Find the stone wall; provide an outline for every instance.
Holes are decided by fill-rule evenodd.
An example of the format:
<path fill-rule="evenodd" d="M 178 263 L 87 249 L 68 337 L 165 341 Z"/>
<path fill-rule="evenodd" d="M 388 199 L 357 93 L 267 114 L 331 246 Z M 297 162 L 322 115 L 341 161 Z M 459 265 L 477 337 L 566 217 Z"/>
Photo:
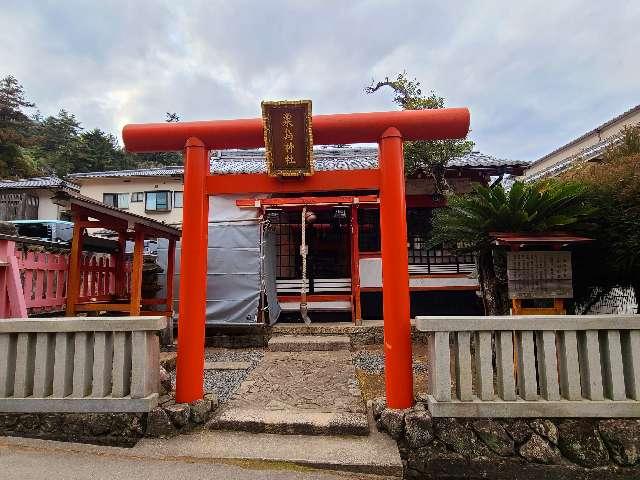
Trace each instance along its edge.
<path fill-rule="evenodd" d="M 0 413 L 0 436 L 13 436 L 127 447 L 133 446 L 141 437 L 168 437 L 200 428 L 207 421 L 218 406 L 217 397 L 213 394 L 207 394 L 204 399 L 187 404 L 176 404 L 171 395 L 161 399 L 161 404 L 147 413 L 14 413 Z"/>
<path fill-rule="evenodd" d="M 382 398 L 373 401 L 373 409 L 378 429 L 391 435 L 398 443 L 404 466 L 404 478 L 411 479 L 522 479 L 640 479 L 640 419 L 488 419 L 432 418 L 423 403 L 418 402 L 414 408 L 407 410 L 387 409 Z"/>

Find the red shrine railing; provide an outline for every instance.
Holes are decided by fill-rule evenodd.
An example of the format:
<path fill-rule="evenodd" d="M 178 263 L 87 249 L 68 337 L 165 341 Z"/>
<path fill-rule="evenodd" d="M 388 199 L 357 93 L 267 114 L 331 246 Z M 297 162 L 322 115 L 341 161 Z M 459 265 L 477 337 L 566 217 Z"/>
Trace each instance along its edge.
<path fill-rule="evenodd" d="M 66 305 L 69 253 L 57 254 L 46 252 L 24 252 L 19 250 L 15 252 L 27 311 L 30 315 L 50 312 L 63 311 Z M 131 268 L 130 262 L 125 262 L 125 280 L 123 284 L 125 291 L 121 292 L 115 292 L 115 280 L 116 272 L 113 259 L 109 256 L 103 255 L 83 255 L 80 267 L 81 278 L 80 302 L 109 300 L 114 295 L 129 296 Z"/>
<path fill-rule="evenodd" d="M 110 256 L 82 255 L 80 262 L 80 290 L 78 302 L 99 301 L 106 301 L 111 300 L 114 296 L 121 297 L 128 297 L 130 292 L 131 262 L 125 262 L 124 269 L 124 273 L 123 292 L 116 292 L 116 263 L 114 258 Z"/>
<path fill-rule="evenodd" d="M 27 312 L 33 314 L 64 310 L 66 299 L 66 286 L 68 267 L 68 254 L 57 254 L 45 252 L 25 252 L 19 250 L 15 252 L 17 259 Z"/>

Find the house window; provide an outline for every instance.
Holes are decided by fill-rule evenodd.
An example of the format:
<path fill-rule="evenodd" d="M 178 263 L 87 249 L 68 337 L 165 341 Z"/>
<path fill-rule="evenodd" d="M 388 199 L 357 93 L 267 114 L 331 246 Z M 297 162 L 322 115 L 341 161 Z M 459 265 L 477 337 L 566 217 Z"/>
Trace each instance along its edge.
<path fill-rule="evenodd" d="M 135 192 L 131 193 L 131 202 L 143 202 L 144 200 L 144 192 Z"/>
<path fill-rule="evenodd" d="M 103 203 L 104 203 L 110 206 L 122 209 L 129 209 L 129 193 L 103 193 Z"/>
<path fill-rule="evenodd" d="M 171 210 L 171 191 L 152 191 L 150 192 L 145 192 L 145 210 L 152 212 L 166 212 Z"/>
<path fill-rule="evenodd" d="M 174 195 L 174 199 L 173 204 L 174 208 L 182 208 L 183 206 L 183 191 L 175 191 L 173 195 Z"/>

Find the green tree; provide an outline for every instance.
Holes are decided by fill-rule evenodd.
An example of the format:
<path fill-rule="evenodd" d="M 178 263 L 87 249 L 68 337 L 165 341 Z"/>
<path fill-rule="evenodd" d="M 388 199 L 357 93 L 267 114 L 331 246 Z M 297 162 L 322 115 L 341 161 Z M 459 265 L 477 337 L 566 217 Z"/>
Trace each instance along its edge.
<path fill-rule="evenodd" d="M 574 275 L 577 282 L 576 297 L 586 299 L 586 304 L 593 303 L 606 294 L 614 287 L 630 287 L 634 289 L 636 300 L 640 298 L 640 126 L 633 126 L 622 129 L 620 139 L 605 151 L 601 162 L 584 162 L 560 176 L 563 181 L 582 183 L 587 188 L 589 202 L 599 207 L 594 216 L 591 229 L 583 232 L 596 240 L 582 251 L 582 257 L 575 262 L 577 270 Z M 600 258 L 604 261 L 592 261 Z"/>
<path fill-rule="evenodd" d="M 34 104 L 26 99 L 23 87 L 14 76 L 10 75 L 0 79 L 0 177 L 7 178 L 29 177 L 38 174 L 38 170 L 35 164 L 25 152 L 25 148 L 29 147 L 33 142 L 34 122 L 25 112 L 26 109 L 34 108 Z"/>
<path fill-rule="evenodd" d="M 46 167 L 61 176 L 78 171 L 89 171 L 82 169 L 86 159 L 82 154 L 81 133 L 83 129 L 80 123 L 73 114 L 62 108 L 57 115 L 48 117 L 41 121 L 38 130 L 38 139 L 35 153 Z"/>
<path fill-rule="evenodd" d="M 500 183 L 490 188 L 477 184 L 469 195 L 449 195 L 447 207 L 436 210 L 433 221 L 432 243 L 450 245 L 454 248 L 475 252 L 479 282 L 487 315 L 509 314 L 509 302 L 506 281 L 506 264 L 504 252 L 494 248 L 492 234 L 496 232 L 540 233 L 557 231 L 575 227 L 586 220 L 594 212 L 586 200 L 586 188 L 580 184 L 568 182 L 545 181 L 534 183 L 515 182 L 509 191 Z"/>
<path fill-rule="evenodd" d="M 127 169 L 133 167 L 130 159 L 121 148 L 116 137 L 97 128 L 92 130 L 83 132 L 80 136 L 80 156 L 82 159 L 82 164 L 76 166 L 75 172 Z"/>
<path fill-rule="evenodd" d="M 456 157 L 460 157 L 471 152 L 474 146 L 474 142 L 467 140 L 454 139 L 450 140 L 416 141 L 404 142 L 405 170 L 407 174 L 412 175 L 423 172 L 431 176 L 434 181 L 435 190 L 442 194 L 447 193 L 450 189 L 445 177 L 446 167 L 449 161 Z M 394 93 L 393 101 L 404 110 L 440 109 L 445 107 L 445 99 L 432 91 L 427 96 L 423 93 L 420 82 L 416 79 L 410 79 L 405 72 L 401 72 L 393 81 L 386 77 L 384 81 L 374 82 L 364 90 L 368 94 L 372 94 L 385 87 L 391 88 Z"/>

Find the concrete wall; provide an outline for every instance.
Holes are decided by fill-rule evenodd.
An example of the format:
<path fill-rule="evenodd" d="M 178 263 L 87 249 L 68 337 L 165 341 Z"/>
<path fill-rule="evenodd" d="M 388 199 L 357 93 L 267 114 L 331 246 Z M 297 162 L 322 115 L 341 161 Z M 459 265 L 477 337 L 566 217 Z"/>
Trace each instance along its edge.
<path fill-rule="evenodd" d="M 60 220 L 60 215 L 64 209 L 60 206 L 53 203 L 51 199 L 53 195 L 52 191 L 46 190 L 38 190 L 35 192 L 37 195 L 39 200 L 38 215 L 38 220 Z"/>
<path fill-rule="evenodd" d="M 584 138 L 571 142 L 554 153 L 549 154 L 533 163 L 525 172 L 524 179 L 537 175 L 545 170 L 574 156 L 579 156 L 585 150 L 593 147 L 602 142 L 606 142 L 615 138 L 625 126 L 636 125 L 640 123 L 640 107 L 600 130 L 595 130 Z"/>
<path fill-rule="evenodd" d="M 82 185 L 81 186 L 80 194 L 103 202 L 103 193 L 126 193 L 156 191 L 168 190 L 172 192 L 179 191 L 183 191 L 183 182 L 182 178 L 163 177 L 129 177 L 125 178 L 102 178 L 80 179 L 73 180 Z M 145 204 L 144 200 L 140 202 L 131 202 L 131 197 L 129 200 L 129 207 L 126 211 L 143 216 L 172 225 L 178 225 L 182 223 L 182 208 L 177 208 L 173 206 L 173 199 L 171 211 L 165 212 L 149 212 L 145 211 Z"/>

